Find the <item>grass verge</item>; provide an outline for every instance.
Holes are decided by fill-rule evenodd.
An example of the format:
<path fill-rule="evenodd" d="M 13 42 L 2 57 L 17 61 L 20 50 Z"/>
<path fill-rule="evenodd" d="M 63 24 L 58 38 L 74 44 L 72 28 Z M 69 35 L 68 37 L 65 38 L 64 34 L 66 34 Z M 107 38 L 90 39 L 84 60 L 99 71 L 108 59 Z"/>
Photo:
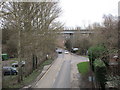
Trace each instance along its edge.
<path fill-rule="evenodd" d="M 81 56 L 84 57 L 88 58 L 88 56 L 86 55 Z"/>
<path fill-rule="evenodd" d="M 86 74 L 89 70 L 89 62 L 82 62 L 78 64 L 77 65 L 79 73 L 83 74 L 82 75 Z"/>

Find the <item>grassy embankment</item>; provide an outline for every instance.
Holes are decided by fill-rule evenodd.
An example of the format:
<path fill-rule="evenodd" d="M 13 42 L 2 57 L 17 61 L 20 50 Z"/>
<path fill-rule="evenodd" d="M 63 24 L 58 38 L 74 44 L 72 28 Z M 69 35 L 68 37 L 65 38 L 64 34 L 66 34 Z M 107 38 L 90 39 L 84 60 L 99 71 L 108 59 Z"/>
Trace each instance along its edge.
<path fill-rule="evenodd" d="M 83 74 L 82 75 L 86 74 L 89 70 L 89 62 L 82 62 L 78 64 L 77 65 L 79 73 Z"/>

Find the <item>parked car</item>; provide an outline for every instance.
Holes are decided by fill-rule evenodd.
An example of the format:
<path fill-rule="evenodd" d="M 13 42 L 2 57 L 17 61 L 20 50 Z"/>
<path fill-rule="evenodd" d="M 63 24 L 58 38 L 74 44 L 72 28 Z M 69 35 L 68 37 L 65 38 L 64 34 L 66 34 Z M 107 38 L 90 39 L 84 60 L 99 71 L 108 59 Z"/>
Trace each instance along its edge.
<path fill-rule="evenodd" d="M 2 70 L 3 71 L 3 75 L 17 75 L 18 74 L 18 70 L 16 68 L 10 67 L 3 67 Z"/>
<path fill-rule="evenodd" d="M 16 67 L 18 67 L 18 63 L 12 63 L 12 67 L 18 68 Z"/>
<path fill-rule="evenodd" d="M 74 53 L 75 53 L 80 49 L 78 48 L 72 48 L 71 52 Z"/>
<path fill-rule="evenodd" d="M 58 49 L 55 51 L 59 54 L 63 53 L 62 52 L 62 49 Z"/>
<path fill-rule="evenodd" d="M 13 63 L 12 62 L 12 67 L 13 67 L 17 68 L 18 66 L 18 61 L 17 61 Z M 21 61 L 21 66 L 23 67 L 25 65 L 25 61 Z"/>

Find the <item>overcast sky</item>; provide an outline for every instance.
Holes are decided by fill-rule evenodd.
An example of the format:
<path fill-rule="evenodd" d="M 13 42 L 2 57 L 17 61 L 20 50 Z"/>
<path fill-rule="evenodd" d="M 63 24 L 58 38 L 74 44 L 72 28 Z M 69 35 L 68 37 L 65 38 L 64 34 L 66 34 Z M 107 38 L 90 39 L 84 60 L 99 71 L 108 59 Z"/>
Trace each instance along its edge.
<path fill-rule="evenodd" d="M 104 14 L 109 15 L 107 14 L 111 14 L 115 16 L 118 16 L 118 3 L 120 0 L 60 0 L 60 6 L 62 9 L 62 15 L 60 17 L 60 22 L 61 20 L 64 24 L 65 22 L 65 26 L 70 27 L 74 27 L 79 26 L 83 28 L 89 24 L 96 22 L 102 22 L 103 18 L 102 18 Z"/>

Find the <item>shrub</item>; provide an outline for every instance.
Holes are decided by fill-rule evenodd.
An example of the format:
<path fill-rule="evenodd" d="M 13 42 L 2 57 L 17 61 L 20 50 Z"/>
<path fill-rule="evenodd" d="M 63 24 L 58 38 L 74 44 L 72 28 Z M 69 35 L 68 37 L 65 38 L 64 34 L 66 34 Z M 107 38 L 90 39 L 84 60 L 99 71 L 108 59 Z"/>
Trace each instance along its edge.
<path fill-rule="evenodd" d="M 102 89 L 106 88 L 105 87 L 106 81 L 107 81 L 106 76 L 106 66 L 104 62 L 100 59 L 96 59 L 94 62 L 94 70 L 96 81 L 98 81 L 99 82 Z"/>
<path fill-rule="evenodd" d="M 95 60 L 96 59 L 101 58 L 101 60 L 105 61 L 105 64 L 109 63 L 108 62 L 106 55 L 107 57 L 107 48 L 103 45 L 98 45 L 94 46 L 90 48 L 89 47 L 88 54 L 89 58 L 91 67 L 94 72 L 94 68 L 93 63 Z"/>

